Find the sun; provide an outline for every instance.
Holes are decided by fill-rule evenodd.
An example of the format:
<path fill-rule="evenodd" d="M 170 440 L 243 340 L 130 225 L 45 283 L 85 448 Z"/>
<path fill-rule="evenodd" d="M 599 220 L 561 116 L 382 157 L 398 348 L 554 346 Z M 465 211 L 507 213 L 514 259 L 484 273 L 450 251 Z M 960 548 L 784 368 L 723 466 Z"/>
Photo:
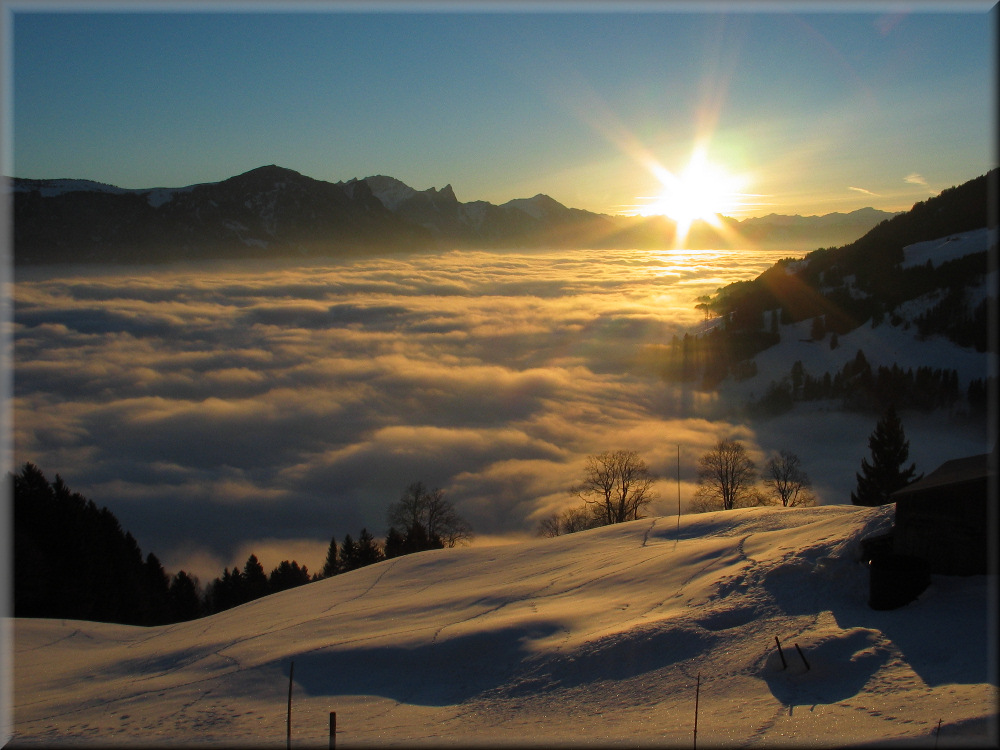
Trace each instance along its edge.
<path fill-rule="evenodd" d="M 685 237 L 693 222 L 700 221 L 719 226 L 718 215 L 730 213 L 740 208 L 742 179 L 728 173 L 720 167 L 708 161 L 704 150 L 696 148 L 683 172 L 675 174 L 657 164 L 650 165 L 650 169 L 664 187 L 659 195 L 650 198 L 651 202 L 641 207 L 639 214 L 645 216 L 664 215 L 676 222 L 678 236 Z"/>

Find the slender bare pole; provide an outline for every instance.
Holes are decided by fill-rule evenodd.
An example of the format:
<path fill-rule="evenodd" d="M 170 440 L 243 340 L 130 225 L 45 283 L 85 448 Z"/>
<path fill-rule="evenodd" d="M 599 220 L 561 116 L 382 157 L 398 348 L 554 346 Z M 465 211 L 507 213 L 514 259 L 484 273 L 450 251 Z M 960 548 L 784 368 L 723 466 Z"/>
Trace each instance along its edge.
<path fill-rule="evenodd" d="M 679 541 L 679 532 L 681 509 L 681 500 L 680 477 L 680 446 L 678 443 L 677 448 L 677 499 L 678 503 L 677 508 L 677 538 Z"/>
<path fill-rule="evenodd" d="M 693 746 L 696 750 L 697 746 L 698 711 L 700 691 L 700 673 L 697 674 L 696 693 L 695 716 L 694 723 Z"/>
<path fill-rule="evenodd" d="M 291 741 L 291 716 L 292 694 L 293 685 L 294 661 L 292 661 L 290 665 L 287 710 L 286 733 L 286 747 L 290 749 Z"/>
<path fill-rule="evenodd" d="M 329 750 L 335 750 L 336 742 L 336 726 L 337 722 L 336 717 L 336 712 L 330 712 L 329 717 Z"/>

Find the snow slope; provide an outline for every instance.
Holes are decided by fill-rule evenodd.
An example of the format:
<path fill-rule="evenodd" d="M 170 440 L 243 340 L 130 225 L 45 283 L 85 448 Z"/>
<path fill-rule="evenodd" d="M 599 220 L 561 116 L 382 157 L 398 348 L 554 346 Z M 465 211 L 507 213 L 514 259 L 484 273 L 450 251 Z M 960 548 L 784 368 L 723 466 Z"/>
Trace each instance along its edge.
<path fill-rule="evenodd" d="M 897 364 L 903 369 L 925 367 L 953 369 L 958 373 L 960 389 L 964 392 L 970 381 L 996 375 L 998 364 L 996 353 L 984 353 L 960 346 L 939 335 L 922 338 L 915 324 L 918 317 L 939 302 L 945 289 L 901 304 L 894 312 L 902 322 L 893 326 L 888 319 L 873 328 L 870 319 L 849 333 L 839 336 L 837 349 L 830 349 L 831 335 L 814 342 L 811 337 L 812 319 L 780 326 L 781 342 L 756 355 L 757 374 L 738 383 L 728 378 L 719 390 L 725 397 L 739 401 L 763 396 L 770 384 L 788 378 L 792 364 L 801 360 L 806 373 L 814 377 L 839 371 L 862 350 L 873 369 Z M 922 265 L 929 261 L 936 267 L 944 262 L 987 250 L 995 239 L 986 227 L 968 232 L 905 246 L 903 267 Z M 992 270 L 984 277 L 978 287 L 969 290 L 967 300 L 971 309 L 996 288 L 996 271 Z M 785 264 L 789 273 L 805 260 Z M 703 329 L 718 324 L 714 319 L 703 324 Z"/>
<path fill-rule="evenodd" d="M 966 256 L 973 253 L 984 252 L 988 250 L 991 244 L 996 244 L 995 231 L 991 232 L 987 227 L 971 231 L 950 235 L 945 237 L 913 244 L 904 247 L 904 259 L 901 267 L 906 268 L 922 265 L 930 261 L 935 268 L 945 262 Z"/>
<path fill-rule="evenodd" d="M 557 538 L 503 546 L 433 551 L 395 559 L 279 594 L 198 621 L 145 629 L 75 621 L 13 620 L 14 746 L 86 743 L 138 746 L 153 744 L 276 745 L 285 741 L 289 670 L 293 661 L 292 744 L 327 746 L 329 712 L 337 711 L 338 745 L 512 745 L 566 743 L 691 746 L 699 676 L 698 746 L 830 745 L 918 742 L 925 746 L 996 742 L 997 688 L 994 641 L 994 577 L 937 577 L 918 600 L 898 610 L 878 612 L 867 607 L 867 570 L 859 556 L 859 539 L 891 525 L 892 508 L 821 507 L 801 509 L 764 508 L 648 519 Z M 781 639 L 789 666 L 782 671 L 774 637 Z"/>

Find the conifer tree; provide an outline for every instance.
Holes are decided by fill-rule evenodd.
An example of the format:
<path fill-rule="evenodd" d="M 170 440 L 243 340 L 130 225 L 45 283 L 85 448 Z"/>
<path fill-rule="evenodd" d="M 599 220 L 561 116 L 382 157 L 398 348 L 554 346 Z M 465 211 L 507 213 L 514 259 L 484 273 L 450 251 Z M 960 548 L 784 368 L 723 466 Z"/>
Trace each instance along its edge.
<path fill-rule="evenodd" d="M 358 568 L 358 546 L 349 533 L 344 538 L 339 555 L 339 568 L 340 572 L 347 572 Z"/>
<path fill-rule="evenodd" d="M 824 318 L 821 314 L 820 316 L 813 317 L 811 327 L 811 338 L 815 341 L 820 341 L 824 339 L 826 334 L 826 328 Z"/>
<path fill-rule="evenodd" d="M 308 583 L 310 579 L 306 565 L 299 566 L 297 562 L 284 560 L 276 568 L 271 571 L 269 578 L 269 593 L 275 593 Z"/>
<path fill-rule="evenodd" d="M 183 621 L 195 619 L 200 616 L 201 612 L 200 602 L 197 591 L 197 580 L 181 569 L 171 580 L 168 594 L 173 617 L 173 621 Z"/>
<path fill-rule="evenodd" d="M 851 502 L 856 505 L 867 506 L 875 506 L 891 503 L 891 494 L 923 476 L 914 477 L 916 470 L 915 463 L 905 470 L 901 468 L 908 458 L 909 442 L 906 438 L 901 422 L 894 407 L 890 405 L 883 416 L 877 423 L 874 432 L 870 435 L 868 443 L 871 451 L 871 462 L 862 458 L 862 472 L 856 475 L 857 481 L 857 490 L 851 493 Z"/>
<path fill-rule="evenodd" d="M 154 625 L 167 623 L 173 621 L 169 599 L 169 590 L 170 580 L 157 557 L 153 553 L 149 553 L 146 558 L 144 566 L 146 605 L 142 624 Z"/>
<path fill-rule="evenodd" d="M 246 591 L 248 601 L 256 599 L 269 594 L 268 579 L 261 564 L 254 554 L 251 554 L 245 564 L 243 574 L 244 584 Z"/>
<path fill-rule="evenodd" d="M 382 550 L 368 530 L 364 527 L 360 533 L 357 548 L 358 567 L 374 564 L 384 559 Z"/>
<path fill-rule="evenodd" d="M 324 566 L 321 572 L 322 578 L 327 578 L 337 574 L 339 571 L 337 555 L 338 551 L 335 537 L 331 537 L 331 539 Z"/>
<path fill-rule="evenodd" d="M 390 527 L 386 535 L 384 549 L 384 555 L 385 559 L 390 559 L 407 553 L 405 546 L 405 537 L 394 527 Z"/>

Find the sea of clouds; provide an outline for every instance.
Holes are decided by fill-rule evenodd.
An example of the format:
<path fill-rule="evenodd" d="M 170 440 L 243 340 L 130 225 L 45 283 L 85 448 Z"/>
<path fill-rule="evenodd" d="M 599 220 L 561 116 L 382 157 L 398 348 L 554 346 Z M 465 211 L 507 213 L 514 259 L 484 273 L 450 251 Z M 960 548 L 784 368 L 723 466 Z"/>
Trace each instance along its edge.
<path fill-rule="evenodd" d="M 662 479 L 652 513 L 676 513 L 679 493 L 686 504 L 694 490 L 696 460 L 721 436 L 744 439 L 759 460 L 783 447 L 802 455 L 822 502 L 847 502 L 874 421 L 869 416 L 813 413 L 752 426 L 727 422 L 726 405 L 694 389 L 665 383 L 649 368 L 644 352 L 704 323 L 696 299 L 731 281 L 753 278 L 782 254 L 716 250 L 653 253 L 623 250 L 525 253 L 451 252 L 299 265 L 282 262 L 147 267 L 18 269 L 10 333 L 13 344 L 13 468 L 28 460 L 114 512 L 145 552 L 154 551 L 170 572 L 184 567 L 206 581 L 254 551 L 268 569 L 289 558 L 319 569 L 331 535 L 386 532 L 385 509 L 415 480 L 442 489 L 485 543 L 531 534 L 541 518 L 581 501 L 570 493 L 589 454 L 616 449 L 637 450 Z M 965 433 L 953 451 L 981 452 L 983 435 Z M 683 459 L 677 484 L 678 445 Z"/>

